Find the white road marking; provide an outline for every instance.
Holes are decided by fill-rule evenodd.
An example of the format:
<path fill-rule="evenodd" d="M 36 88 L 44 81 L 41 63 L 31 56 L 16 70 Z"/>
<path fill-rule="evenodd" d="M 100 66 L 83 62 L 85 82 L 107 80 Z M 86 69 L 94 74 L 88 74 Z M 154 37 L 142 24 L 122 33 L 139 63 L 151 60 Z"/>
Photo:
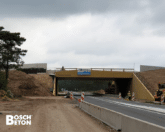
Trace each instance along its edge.
<path fill-rule="evenodd" d="M 139 108 L 141 110 L 146 110 L 152 112 L 156 113 L 155 112 L 158 114 L 159 114 L 163 115 L 161 114 L 165 115 L 165 109 L 152 107 L 149 106 L 137 105 L 126 103 L 115 101 L 110 100 L 106 99 L 102 99 L 95 97 L 90 97 L 93 98 L 103 101 L 116 104 L 121 105 L 128 106 L 126 107 Z M 157 113 L 158 112 L 160 113 Z"/>

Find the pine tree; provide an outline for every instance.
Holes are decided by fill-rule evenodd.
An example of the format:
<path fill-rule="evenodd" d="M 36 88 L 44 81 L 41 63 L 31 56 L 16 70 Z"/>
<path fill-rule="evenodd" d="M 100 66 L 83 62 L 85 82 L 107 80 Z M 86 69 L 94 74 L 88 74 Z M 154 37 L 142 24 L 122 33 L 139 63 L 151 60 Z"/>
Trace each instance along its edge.
<path fill-rule="evenodd" d="M 20 55 L 25 56 L 27 51 L 28 50 L 20 50 L 22 49 L 17 46 L 21 46 L 26 39 L 22 37 L 20 37 L 20 33 L 12 33 L 8 31 L 1 31 L 5 28 L 4 27 L 0 27 L 0 69 L 1 69 L 5 70 L 6 74 L 6 81 L 8 78 L 8 73 L 9 69 L 18 68 L 24 64 L 24 60 L 23 62 L 20 56 Z M 16 63 L 14 64 L 11 63 Z"/>

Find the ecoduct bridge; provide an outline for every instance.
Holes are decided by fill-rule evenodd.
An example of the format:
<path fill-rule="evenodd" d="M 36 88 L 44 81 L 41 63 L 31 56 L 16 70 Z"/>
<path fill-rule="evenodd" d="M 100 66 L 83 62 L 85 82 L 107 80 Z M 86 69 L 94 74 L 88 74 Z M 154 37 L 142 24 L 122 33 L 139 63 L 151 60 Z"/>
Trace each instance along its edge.
<path fill-rule="evenodd" d="M 63 70 L 60 68 L 55 68 L 61 70 L 59 71 L 58 71 L 53 74 L 48 74 L 52 77 L 54 86 L 53 89 L 53 94 L 54 96 L 58 95 L 57 86 L 58 79 L 59 80 L 66 80 L 64 79 L 73 80 L 73 79 L 80 80 L 114 80 L 117 86 L 117 93 L 121 92 L 122 96 L 125 97 L 128 91 L 135 92 L 135 98 L 140 99 L 144 99 L 154 101 L 154 97 L 153 96 L 150 92 L 142 83 L 134 73 L 134 69 L 122 68 L 92 68 L 88 69 L 72 68 L 66 68 Z"/>

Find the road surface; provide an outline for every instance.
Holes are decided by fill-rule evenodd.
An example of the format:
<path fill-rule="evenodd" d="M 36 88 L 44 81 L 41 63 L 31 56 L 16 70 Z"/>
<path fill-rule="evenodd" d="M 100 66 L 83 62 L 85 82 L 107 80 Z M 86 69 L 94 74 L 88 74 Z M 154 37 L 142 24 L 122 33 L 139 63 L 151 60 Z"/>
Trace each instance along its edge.
<path fill-rule="evenodd" d="M 126 115 L 140 119 L 157 125 L 165 127 L 165 106 L 156 105 L 152 104 L 140 103 L 138 102 L 128 101 L 120 99 L 113 98 L 107 97 L 101 97 L 85 96 L 84 99 L 84 101 L 91 103 L 95 105 L 96 105 L 107 108 Z M 80 98 L 80 96 L 75 96 L 75 98 Z"/>

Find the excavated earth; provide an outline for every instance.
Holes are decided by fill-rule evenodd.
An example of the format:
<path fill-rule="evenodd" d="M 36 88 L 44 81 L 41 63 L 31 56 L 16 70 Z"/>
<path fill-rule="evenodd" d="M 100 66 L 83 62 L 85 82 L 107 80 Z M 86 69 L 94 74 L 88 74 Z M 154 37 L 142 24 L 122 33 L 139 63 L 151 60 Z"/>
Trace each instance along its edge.
<path fill-rule="evenodd" d="M 27 74 L 21 71 L 13 70 L 11 71 L 9 71 L 8 85 L 7 85 L 8 87 L 15 96 L 47 96 L 51 96 L 52 94 L 49 90 L 50 87 L 51 89 L 53 85 L 52 80 L 52 78 L 47 74 Z"/>

